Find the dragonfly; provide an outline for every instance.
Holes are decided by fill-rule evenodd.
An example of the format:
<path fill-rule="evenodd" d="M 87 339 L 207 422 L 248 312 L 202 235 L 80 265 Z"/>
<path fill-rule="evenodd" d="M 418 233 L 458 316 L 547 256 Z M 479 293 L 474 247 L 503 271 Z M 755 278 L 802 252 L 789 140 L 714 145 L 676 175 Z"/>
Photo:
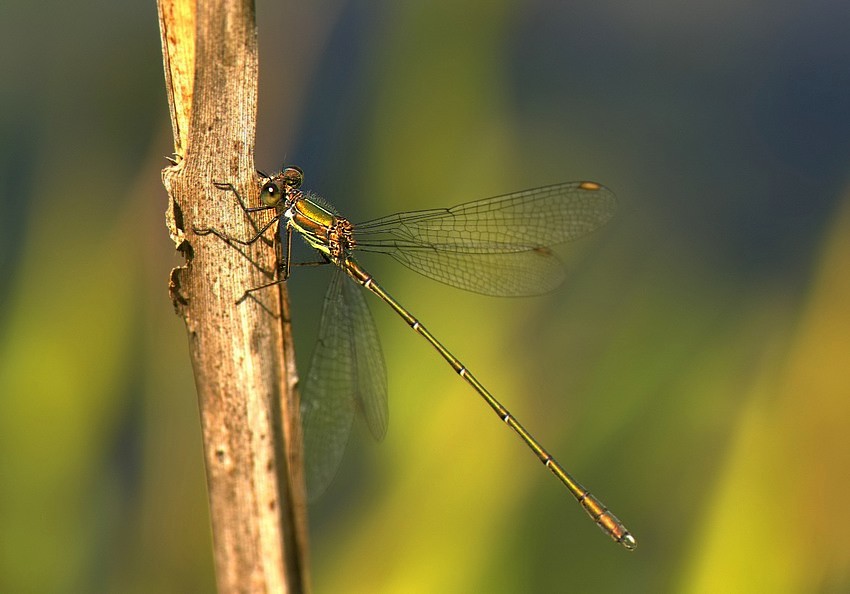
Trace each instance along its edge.
<path fill-rule="evenodd" d="M 318 340 L 302 390 L 301 418 L 308 496 L 312 500 L 326 490 L 341 462 L 357 408 L 361 411 L 372 435 L 379 440 L 385 436 L 388 420 L 386 369 L 377 331 L 361 287 L 376 295 L 429 344 L 563 484 L 601 530 L 630 551 L 636 549 L 636 540 L 622 522 L 595 496 L 582 486 L 484 385 L 416 317 L 387 292 L 355 258 L 357 252 L 383 253 L 422 275 L 464 290 L 495 296 L 520 296 L 540 294 L 553 290 L 564 280 L 564 269 L 551 247 L 583 236 L 605 224 L 616 211 L 616 197 L 605 186 L 591 181 L 566 182 L 465 203 L 456 206 L 398 213 L 354 225 L 322 197 L 300 189 L 305 175 L 300 168 L 289 166 L 274 175 L 262 175 L 261 205 L 249 207 L 231 184 L 216 184 L 219 188 L 232 191 L 257 233 L 246 240 L 232 237 L 214 228 L 195 228 L 197 235 L 213 234 L 233 245 L 252 246 L 276 223 L 275 243 L 278 260 L 278 279 L 247 291 L 240 301 L 253 292 L 287 280 L 294 265 L 290 258 L 293 235 L 298 235 L 323 258 L 318 264 L 333 264 L 334 271 L 323 302 Z M 252 216 L 263 211 L 274 211 L 274 216 L 262 226 Z"/>

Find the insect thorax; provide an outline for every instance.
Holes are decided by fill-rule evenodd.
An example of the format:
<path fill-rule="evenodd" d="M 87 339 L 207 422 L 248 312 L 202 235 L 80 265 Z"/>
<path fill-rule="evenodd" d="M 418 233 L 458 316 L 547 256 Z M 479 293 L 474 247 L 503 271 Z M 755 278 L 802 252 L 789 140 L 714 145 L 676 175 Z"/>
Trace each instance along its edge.
<path fill-rule="evenodd" d="M 353 226 L 347 219 L 340 217 L 336 217 L 328 229 L 328 241 L 329 255 L 334 262 L 338 262 L 346 256 L 357 245 L 353 235 Z"/>

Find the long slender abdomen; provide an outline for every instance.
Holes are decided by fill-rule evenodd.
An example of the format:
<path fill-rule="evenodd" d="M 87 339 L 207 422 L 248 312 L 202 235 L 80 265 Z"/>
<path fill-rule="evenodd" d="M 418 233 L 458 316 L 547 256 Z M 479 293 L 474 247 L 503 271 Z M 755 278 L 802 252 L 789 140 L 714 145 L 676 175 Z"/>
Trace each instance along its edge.
<path fill-rule="evenodd" d="M 636 541 L 623 524 L 595 497 L 567 472 L 523 426 L 449 350 L 407 310 L 373 280 L 372 276 L 362 268 L 351 257 L 346 257 L 343 262 L 344 268 L 353 279 L 375 294 L 385 302 L 416 332 L 432 345 L 451 366 L 485 401 L 498 416 L 504 422 L 514 431 L 539 459 L 567 488 L 599 527 L 614 540 L 629 550 L 636 549 Z"/>

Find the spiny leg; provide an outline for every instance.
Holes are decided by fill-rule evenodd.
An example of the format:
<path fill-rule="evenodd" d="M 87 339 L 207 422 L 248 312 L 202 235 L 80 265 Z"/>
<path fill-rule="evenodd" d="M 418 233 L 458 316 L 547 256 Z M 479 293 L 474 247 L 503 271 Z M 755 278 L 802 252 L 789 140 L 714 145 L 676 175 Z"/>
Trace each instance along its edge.
<path fill-rule="evenodd" d="M 268 246 L 274 245 L 274 241 L 264 236 L 267 230 L 277 221 L 278 217 L 273 218 L 261 227 L 251 214 L 257 212 L 269 210 L 274 207 L 265 205 L 257 207 L 248 207 L 232 183 L 212 182 L 216 188 L 231 191 L 236 197 L 239 205 L 254 230 L 255 234 L 246 240 L 234 237 L 214 227 L 203 228 L 199 227 L 192 227 L 195 234 L 202 236 L 213 234 L 238 251 L 266 276 L 273 277 L 275 272 L 264 268 L 255 261 L 250 255 L 240 248 L 240 246 L 249 247 L 261 239 Z"/>
<path fill-rule="evenodd" d="M 216 188 L 232 192 L 236 197 L 239 205 L 255 232 L 249 239 L 239 239 L 213 227 L 205 228 L 193 227 L 193 231 L 199 235 L 214 235 L 238 251 L 267 276 L 272 277 L 274 273 L 261 267 L 247 254 L 239 246 L 251 246 L 261 239 L 268 245 L 274 245 L 277 262 L 276 270 L 279 275 L 278 279 L 246 290 L 235 304 L 239 304 L 250 297 L 269 312 L 267 307 L 255 297 L 253 293 L 276 285 L 287 280 L 292 266 L 313 266 L 329 264 L 329 260 L 324 255 L 320 253 L 323 259 L 319 261 L 298 263 L 291 262 L 291 256 L 292 230 L 287 226 L 284 230 L 286 237 L 285 242 L 280 240 L 282 233 L 275 233 L 275 240 L 264 237 L 267 230 L 276 222 L 280 222 L 280 215 L 274 217 L 261 228 L 251 214 L 272 209 L 274 206 L 266 205 L 251 207 L 247 205 L 233 184 L 226 182 L 212 182 Z"/>
<path fill-rule="evenodd" d="M 245 291 L 242 296 L 238 299 L 236 303 L 239 304 L 249 297 L 257 301 L 257 300 L 252 294 L 259 291 L 285 282 L 288 278 L 289 274 L 287 273 L 286 277 L 282 277 L 273 281 L 252 288 Z M 299 262 L 291 262 L 288 266 L 288 268 L 306 266 L 320 266 L 329 264 L 331 262 L 326 258 L 321 261 Z"/>
<path fill-rule="evenodd" d="M 272 209 L 273 207 L 266 205 L 255 207 L 249 207 L 245 202 L 233 184 L 228 182 L 215 182 L 214 180 L 213 184 L 216 188 L 232 192 L 236 197 L 240 207 L 254 230 L 255 234 L 262 237 L 265 229 L 269 229 L 267 224 L 261 230 L 257 222 L 251 215 L 252 213 L 264 211 Z M 265 245 L 272 246 L 273 240 L 263 237 Z M 268 177 L 264 175 L 262 177 Z"/>

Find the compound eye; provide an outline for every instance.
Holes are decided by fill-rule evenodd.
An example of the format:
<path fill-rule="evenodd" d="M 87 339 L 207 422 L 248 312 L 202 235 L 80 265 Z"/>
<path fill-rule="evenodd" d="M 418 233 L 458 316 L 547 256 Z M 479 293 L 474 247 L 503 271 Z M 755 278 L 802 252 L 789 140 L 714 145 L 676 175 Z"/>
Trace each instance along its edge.
<path fill-rule="evenodd" d="M 283 181 L 284 186 L 289 189 L 295 189 L 300 187 L 303 182 L 304 176 L 303 171 L 299 168 L 295 166 L 290 166 L 284 168 L 280 175 Z"/>
<path fill-rule="evenodd" d="M 260 197 L 264 205 L 269 206 L 276 206 L 280 201 L 283 195 L 283 193 L 277 183 L 273 181 L 268 181 L 262 188 Z"/>

